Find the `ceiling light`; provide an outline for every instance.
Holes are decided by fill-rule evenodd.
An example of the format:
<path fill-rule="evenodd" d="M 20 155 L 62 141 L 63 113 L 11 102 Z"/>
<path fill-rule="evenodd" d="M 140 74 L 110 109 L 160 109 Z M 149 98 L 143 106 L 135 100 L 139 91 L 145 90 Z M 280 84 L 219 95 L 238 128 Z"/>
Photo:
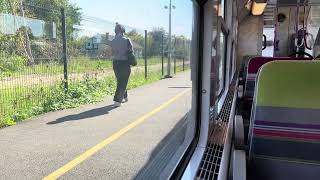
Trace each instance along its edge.
<path fill-rule="evenodd" d="M 266 1 L 265 3 L 258 3 L 254 1 L 252 4 L 252 10 L 251 8 L 252 15 L 262 15 L 267 5 Z"/>

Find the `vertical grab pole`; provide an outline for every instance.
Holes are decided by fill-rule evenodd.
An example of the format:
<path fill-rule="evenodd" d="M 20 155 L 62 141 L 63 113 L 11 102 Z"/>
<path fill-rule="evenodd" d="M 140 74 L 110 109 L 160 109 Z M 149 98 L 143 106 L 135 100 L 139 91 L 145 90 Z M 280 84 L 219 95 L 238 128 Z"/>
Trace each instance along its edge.
<path fill-rule="evenodd" d="M 63 57 L 62 55 L 64 66 L 64 86 L 65 90 L 68 90 L 68 67 L 67 50 L 67 42 L 66 25 L 66 15 L 65 10 L 63 7 L 61 10 L 61 15 L 62 29 L 63 51 Z"/>
<path fill-rule="evenodd" d="M 164 36 L 162 33 L 161 47 L 161 51 L 162 57 L 161 61 L 162 69 L 162 76 L 164 76 Z"/>
<path fill-rule="evenodd" d="M 145 79 L 147 79 L 147 30 L 145 30 L 145 50 L 144 54 L 145 68 Z"/>

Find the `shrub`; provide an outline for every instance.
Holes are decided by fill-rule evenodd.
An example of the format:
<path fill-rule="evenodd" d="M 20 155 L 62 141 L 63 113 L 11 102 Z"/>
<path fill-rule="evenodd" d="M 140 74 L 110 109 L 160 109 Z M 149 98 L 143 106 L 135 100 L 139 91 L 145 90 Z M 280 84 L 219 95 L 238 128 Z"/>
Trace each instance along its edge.
<path fill-rule="evenodd" d="M 22 70 L 26 65 L 27 63 L 27 59 L 21 56 L 16 55 L 14 54 L 10 55 L 2 52 L 1 54 L 0 52 L 0 71 L 5 72 L 13 72 Z"/>

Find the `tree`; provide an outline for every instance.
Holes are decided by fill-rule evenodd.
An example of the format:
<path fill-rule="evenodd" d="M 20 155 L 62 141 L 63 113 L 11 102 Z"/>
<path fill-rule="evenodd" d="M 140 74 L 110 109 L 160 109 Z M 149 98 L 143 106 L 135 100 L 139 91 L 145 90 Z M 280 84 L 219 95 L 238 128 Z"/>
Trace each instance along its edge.
<path fill-rule="evenodd" d="M 155 28 L 150 32 L 149 33 L 149 37 L 152 38 L 152 42 L 149 43 L 151 43 L 150 46 L 149 50 L 150 54 L 148 55 L 152 56 L 156 56 L 161 54 L 162 38 L 163 38 L 165 34 L 165 30 L 162 28 Z"/>
<path fill-rule="evenodd" d="M 66 10 L 67 14 L 66 17 L 67 35 L 68 39 L 73 40 L 74 35 L 73 33 L 78 30 L 74 28 L 74 25 L 80 25 L 82 18 L 81 8 L 78 7 L 74 4 L 69 4 L 66 6 Z"/>
<path fill-rule="evenodd" d="M 177 36 L 175 37 L 174 38 L 174 42 L 173 46 L 174 44 L 175 56 L 178 56 L 176 57 L 180 58 L 188 56 L 190 50 L 189 50 L 187 45 L 188 41 L 188 39 L 186 37 L 182 36 Z"/>
<path fill-rule="evenodd" d="M 133 30 L 132 30 L 127 33 L 126 34 L 127 37 L 131 39 L 130 40 L 138 44 L 143 47 L 144 45 L 144 36 L 138 33 L 137 32 L 134 28 Z"/>
<path fill-rule="evenodd" d="M 6 0 L 0 0 L 0 13 L 6 12 L 7 10 Z"/>
<path fill-rule="evenodd" d="M 29 36 L 28 28 L 26 28 L 22 30 L 23 35 L 25 38 L 25 44 L 26 54 L 29 61 L 28 60 L 29 65 L 33 65 L 34 64 L 34 60 L 31 49 L 30 37 Z M 21 0 L 20 0 L 19 4 L 19 8 L 22 16 L 23 18 L 23 26 L 26 27 L 25 14 L 23 5 L 23 1 Z"/>
<path fill-rule="evenodd" d="M 24 20 L 25 14 L 25 12 L 23 7 L 22 0 L 16 0 L 10 1 L 12 0 L 7 0 L 7 2 L 13 15 L 14 19 L 14 24 L 16 24 L 16 18 L 18 17 L 18 13 L 16 12 L 20 11 L 23 18 L 23 27 L 25 27 L 26 28 L 19 28 L 18 32 L 20 39 L 20 41 L 22 41 L 23 48 L 24 50 L 24 54 L 27 58 L 28 60 L 28 64 L 34 64 L 34 59 L 32 55 L 30 39 L 29 38 L 28 31 L 26 27 L 25 19 Z"/>
<path fill-rule="evenodd" d="M 60 9 L 64 8 L 66 13 L 66 17 L 67 35 L 68 39 L 73 39 L 74 25 L 80 25 L 82 18 L 81 8 L 77 7 L 77 5 L 69 2 L 69 0 L 27 0 L 26 2 L 33 6 L 27 6 L 25 7 L 29 7 L 28 15 L 33 16 L 40 19 L 45 21 L 46 22 L 54 22 L 57 26 L 58 31 L 57 31 L 60 36 L 61 34 L 61 14 Z"/>
<path fill-rule="evenodd" d="M 45 28 L 44 34 L 46 35 L 43 40 L 47 40 L 49 39 L 48 43 L 53 43 L 52 45 L 48 44 L 47 46 L 35 49 L 42 49 L 44 53 L 46 51 L 51 51 L 45 48 L 45 47 L 49 48 L 53 46 L 53 44 L 62 43 L 59 40 L 53 39 L 52 32 L 57 32 L 56 34 L 58 38 L 62 36 L 61 25 L 61 13 L 60 11 L 63 7 L 66 11 L 66 15 L 67 37 L 69 41 L 73 41 L 73 37 L 75 30 L 74 25 L 79 25 L 81 21 L 82 16 L 81 9 L 74 4 L 72 4 L 67 0 L 0 0 L 0 13 L 4 13 L 11 14 L 14 19 L 14 26 L 16 33 L 11 39 L 17 46 L 17 51 L 18 55 L 25 56 L 28 60 L 28 64 L 30 65 L 34 64 L 34 61 L 32 53 L 32 47 L 36 46 L 34 42 L 30 42 L 36 40 L 32 37 L 29 36 L 31 31 L 26 22 L 26 18 L 37 19 L 46 23 Z M 6 36 L 13 36 L 11 35 L 3 35 Z"/>

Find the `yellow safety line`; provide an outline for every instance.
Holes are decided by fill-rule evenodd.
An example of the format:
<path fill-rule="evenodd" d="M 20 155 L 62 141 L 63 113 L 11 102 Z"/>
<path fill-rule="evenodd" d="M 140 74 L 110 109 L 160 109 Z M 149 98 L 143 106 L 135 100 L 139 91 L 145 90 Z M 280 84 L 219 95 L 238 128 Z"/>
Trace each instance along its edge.
<path fill-rule="evenodd" d="M 123 128 L 114 134 L 88 150 L 74 159 L 58 169 L 42 179 L 45 180 L 53 180 L 58 178 L 66 173 L 87 159 L 111 143 L 119 138 L 130 130 L 137 126 L 143 122 L 148 118 L 152 116 L 157 113 L 171 104 L 179 98 L 188 92 L 191 89 L 187 89 L 175 96 L 171 99 L 157 108 L 146 114 L 142 116 L 127 126 Z"/>

